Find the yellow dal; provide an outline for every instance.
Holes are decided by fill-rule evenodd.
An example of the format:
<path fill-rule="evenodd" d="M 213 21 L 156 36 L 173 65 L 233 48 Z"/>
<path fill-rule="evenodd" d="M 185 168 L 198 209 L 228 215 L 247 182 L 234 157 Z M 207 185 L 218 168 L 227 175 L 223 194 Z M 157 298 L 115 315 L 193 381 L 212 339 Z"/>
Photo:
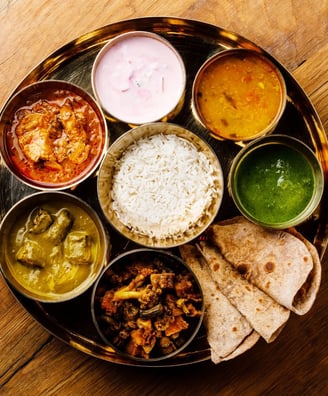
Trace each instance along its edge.
<path fill-rule="evenodd" d="M 281 107 L 282 97 L 282 89 L 280 80 L 273 65 L 267 62 L 261 57 L 252 54 L 240 55 L 235 54 L 231 56 L 225 56 L 209 64 L 204 71 L 199 82 L 196 94 L 196 98 L 200 117 L 208 128 L 216 135 L 220 137 L 235 140 L 249 139 L 261 134 L 275 119 Z"/>

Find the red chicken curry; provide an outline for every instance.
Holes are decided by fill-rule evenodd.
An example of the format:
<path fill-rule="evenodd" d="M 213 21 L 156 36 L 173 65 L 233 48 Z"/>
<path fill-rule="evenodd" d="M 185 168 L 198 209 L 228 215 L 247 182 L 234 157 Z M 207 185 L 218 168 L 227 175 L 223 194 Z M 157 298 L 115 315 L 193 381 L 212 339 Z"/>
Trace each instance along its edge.
<path fill-rule="evenodd" d="M 45 183 L 55 184 L 64 183 L 76 178 L 85 170 L 92 166 L 99 156 L 103 148 L 103 138 L 99 119 L 93 108 L 83 99 L 75 93 L 65 90 L 57 90 L 52 97 L 38 100 L 29 105 L 23 106 L 16 111 L 14 120 L 7 134 L 7 146 L 11 154 L 13 162 L 23 176 L 27 178 Z"/>

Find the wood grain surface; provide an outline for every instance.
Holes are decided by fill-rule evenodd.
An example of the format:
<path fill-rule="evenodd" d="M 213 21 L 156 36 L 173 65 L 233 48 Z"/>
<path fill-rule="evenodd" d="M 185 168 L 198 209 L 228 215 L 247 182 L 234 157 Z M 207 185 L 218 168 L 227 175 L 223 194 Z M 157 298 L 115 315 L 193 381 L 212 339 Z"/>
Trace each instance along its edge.
<path fill-rule="evenodd" d="M 322 284 L 315 305 L 308 314 L 302 317 L 292 316 L 283 332 L 275 342 L 267 345 L 262 340 L 250 351 L 232 361 L 215 365 L 209 362 L 183 367 L 157 370 L 122 366 L 102 361 L 78 351 L 56 339 L 31 318 L 12 295 L 0 276 L 0 395 L 120 395 L 205 395 L 328 395 L 328 283 L 327 256 L 322 261 L 323 271 Z M 27 73 L 47 56 L 61 46 L 81 35 L 105 25 L 125 19 L 149 16 L 173 16 L 200 20 L 233 31 L 255 42 L 273 55 L 292 72 L 313 102 L 326 130 L 328 130 L 328 0 L 216 0 L 94 0 L 89 2 L 82 0 L 0 0 L 0 106 Z"/>

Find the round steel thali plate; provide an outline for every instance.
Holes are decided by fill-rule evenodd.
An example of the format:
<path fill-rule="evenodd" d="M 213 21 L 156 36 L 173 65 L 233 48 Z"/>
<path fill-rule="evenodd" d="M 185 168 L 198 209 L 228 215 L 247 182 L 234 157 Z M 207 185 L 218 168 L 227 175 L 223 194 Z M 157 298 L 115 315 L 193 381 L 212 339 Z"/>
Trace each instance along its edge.
<path fill-rule="evenodd" d="M 277 127 L 275 132 L 294 136 L 300 139 L 312 148 L 321 162 L 326 180 L 328 173 L 328 146 L 326 136 L 320 120 L 308 97 L 289 72 L 273 58 L 255 44 L 236 34 L 202 22 L 175 18 L 150 17 L 124 21 L 109 25 L 84 35 L 60 48 L 31 71 L 16 88 L 15 92 L 27 85 L 36 81 L 46 79 L 60 79 L 72 82 L 82 87 L 92 94 L 91 83 L 91 71 L 93 62 L 100 49 L 112 38 L 121 33 L 136 30 L 143 30 L 157 33 L 167 39 L 181 55 L 185 63 L 187 75 L 187 85 L 185 102 L 182 111 L 171 121 L 195 132 L 210 144 L 220 159 L 226 181 L 232 160 L 241 147 L 233 142 L 216 140 L 194 119 L 191 107 L 191 89 L 194 77 L 204 61 L 216 52 L 231 48 L 249 48 L 266 54 L 279 68 L 285 79 L 288 99 L 285 111 Z M 61 340 L 79 350 L 98 358 L 115 363 L 147 366 L 122 357 L 103 344 L 92 322 L 90 307 L 91 289 L 74 300 L 58 304 L 46 304 L 27 299 L 14 290 L 12 290 L 17 299 L 32 316 L 51 333 Z M 324 253 L 327 242 L 327 220 L 328 212 L 324 209 L 328 202 L 326 188 L 320 205 L 312 217 L 298 229 L 316 246 L 321 257 Z M 9 208 L 23 197 L 36 191 L 22 184 L 1 164 L 0 169 L 0 191 L 1 219 Z M 161 363 L 150 365 L 157 367 L 179 366 L 210 360 L 210 351 L 206 338 L 205 328 L 202 328 L 199 334 L 186 350 L 173 358 Z M 96 177 L 83 181 L 72 193 L 85 200 L 101 214 L 96 194 Z M 135 247 L 133 243 L 120 236 L 106 223 L 110 235 L 112 247 L 112 256 Z M 225 190 L 223 202 L 218 215 L 218 219 L 230 218 L 239 213 Z M 130 128 L 127 124 L 108 122 L 111 143 Z"/>

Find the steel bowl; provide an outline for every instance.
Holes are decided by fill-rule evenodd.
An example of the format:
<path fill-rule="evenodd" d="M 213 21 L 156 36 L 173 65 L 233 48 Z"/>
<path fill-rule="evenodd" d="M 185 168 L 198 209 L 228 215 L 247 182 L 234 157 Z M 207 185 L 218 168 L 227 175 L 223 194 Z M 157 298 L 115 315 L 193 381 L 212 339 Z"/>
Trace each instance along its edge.
<path fill-rule="evenodd" d="M 210 133 L 212 137 L 220 140 L 249 141 L 271 133 L 277 125 L 285 109 L 287 93 L 284 78 L 277 65 L 263 53 L 253 50 L 242 48 L 225 50 L 215 54 L 205 61 L 196 74 L 192 89 L 192 107 L 196 118 Z"/>
<path fill-rule="evenodd" d="M 94 286 L 91 301 L 92 318 L 100 337 L 104 343 L 126 358 L 148 364 L 168 359 L 183 351 L 192 341 L 200 329 L 204 314 L 204 302 L 201 287 L 196 277 L 187 265 L 178 257 L 166 251 L 150 249 L 136 249 L 124 253 L 113 259 L 99 277 Z M 146 299 L 141 296 L 146 290 L 150 293 Z M 185 290 L 182 285 L 186 279 L 188 286 Z M 120 296 L 116 293 L 117 289 Z"/>
<path fill-rule="evenodd" d="M 72 188 L 94 174 L 102 159 L 108 147 L 109 141 L 109 134 L 105 118 L 101 109 L 91 95 L 80 87 L 69 82 L 57 80 L 42 80 L 25 87 L 10 97 L 1 112 L 0 121 L 0 151 L 4 163 L 11 173 L 25 184 L 39 190 L 60 190 Z M 52 105 L 51 110 L 48 104 Z M 70 103 L 66 102 L 69 98 Z"/>
<path fill-rule="evenodd" d="M 275 134 L 255 140 L 248 144 L 238 153 L 233 162 L 229 173 L 228 190 L 240 212 L 251 221 L 266 227 L 278 229 L 283 229 L 299 225 L 307 220 L 313 215 L 319 204 L 323 193 L 324 185 L 324 176 L 320 162 L 310 147 L 298 139 L 283 134 Z"/>
<path fill-rule="evenodd" d="M 155 33 L 144 31 L 132 31 L 118 35 L 107 42 L 99 52 L 93 64 L 91 79 L 94 95 L 104 110 L 107 118 L 113 121 L 120 121 L 134 126 L 150 122 L 167 121 L 175 117 L 182 108 L 185 96 L 186 76 L 185 66 L 181 56 L 169 41 Z"/>
<path fill-rule="evenodd" d="M 106 218 L 115 229 L 125 237 L 145 247 L 166 248 L 177 246 L 192 240 L 202 233 L 215 218 L 221 205 L 223 194 L 223 174 L 219 160 L 210 146 L 194 133 L 182 127 L 172 124 L 159 122 L 146 124 L 132 129 L 125 133 L 111 145 L 100 167 L 98 178 L 97 191 L 101 208 Z M 146 142 L 155 137 L 166 138 L 171 136 L 181 139 L 194 148 L 197 153 L 211 169 L 211 185 L 210 195 L 205 203 L 199 201 L 199 197 L 190 204 L 191 208 L 181 207 L 177 212 L 170 212 L 171 220 L 162 221 L 161 215 L 167 209 L 168 205 L 176 205 L 179 189 L 170 189 L 172 180 L 168 179 L 162 166 L 158 170 L 156 157 L 151 159 L 139 158 L 138 162 L 139 172 L 138 179 L 146 181 L 143 189 L 139 188 L 133 199 L 143 203 L 144 209 L 139 209 L 139 205 L 134 204 L 133 212 L 128 210 L 123 219 L 121 210 L 116 208 L 117 198 L 113 195 L 114 185 L 117 189 L 124 186 L 133 191 L 134 181 L 133 177 L 126 178 L 121 182 L 116 181 L 115 176 L 120 168 L 123 155 L 141 142 Z M 183 168 L 179 174 L 185 183 L 189 181 L 191 165 L 184 164 Z M 175 154 L 170 149 L 165 149 L 161 155 L 170 166 L 174 159 Z M 155 202 L 153 197 L 157 197 L 158 180 L 162 184 L 161 191 L 163 198 L 159 203 Z M 197 191 L 202 187 L 193 181 L 190 190 L 191 197 L 195 196 Z M 199 217 L 194 216 L 191 221 L 187 221 L 189 211 L 197 211 Z M 149 214 L 154 207 L 160 219 L 155 218 Z M 182 229 L 179 220 L 182 216 L 184 221 Z M 189 193 L 189 186 L 182 193 Z M 182 206 L 187 205 L 187 200 L 183 200 Z M 126 202 L 121 199 L 120 203 L 124 206 Z M 172 229 L 172 224 L 180 226 Z M 169 144 L 164 144 L 165 148 Z"/>
<path fill-rule="evenodd" d="M 36 193 L 28 196 L 19 201 L 11 208 L 3 219 L 0 226 L 0 263 L 2 273 L 11 286 L 26 297 L 43 302 L 60 302 L 72 299 L 85 292 L 96 281 L 97 277 L 107 263 L 110 255 L 110 243 L 108 235 L 100 219 L 94 209 L 81 199 L 71 194 L 64 192 L 45 192 Z M 68 211 L 71 217 L 71 222 L 65 223 L 67 217 L 63 216 Z M 39 209 L 44 209 L 43 216 L 39 215 Z M 60 212 L 63 217 L 58 217 Z"/>

